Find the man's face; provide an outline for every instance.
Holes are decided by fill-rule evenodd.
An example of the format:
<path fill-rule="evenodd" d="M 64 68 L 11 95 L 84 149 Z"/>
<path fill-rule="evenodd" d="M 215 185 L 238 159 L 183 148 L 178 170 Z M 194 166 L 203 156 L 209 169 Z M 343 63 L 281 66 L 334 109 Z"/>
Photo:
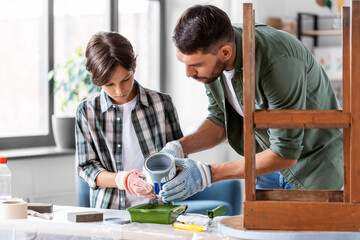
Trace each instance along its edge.
<path fill-rule="evenodd" d="M 177 49 L 177 57 L 179 61 L 185 63 L 186 73 L 186 77 L 191 77 L 197 81 L 207 84 L 211 83 L 217 79 L 220 74 L 221 74 L 225 67 L 225 63 L 221 60 L 217 53 L 216 55 L 210 53 L 204 54 L 199 51 L 193 54 L 184 54 Z"/>

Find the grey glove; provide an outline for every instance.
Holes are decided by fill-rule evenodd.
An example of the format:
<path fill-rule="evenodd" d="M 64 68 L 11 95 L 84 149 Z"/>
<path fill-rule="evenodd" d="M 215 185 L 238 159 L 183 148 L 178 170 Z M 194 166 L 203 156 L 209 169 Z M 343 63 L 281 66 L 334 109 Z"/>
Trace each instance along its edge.
<path fill-rule="evenodd" d="M 196 161 L 189 159 L 181 159 L 175 158 L 176 165 L 183 168 L 179 175 L 167 183 L 163 186 L 160 195 L 164 203 L 165 202 L 180 201 L 185 199 L 191 196 L 200 191 L 202 191 L 207 187 L 211 186 L 211 170 L 209 165 Z"/>
<path fill-rule="evenodd" d="M 162 152 L 166 152 L 170 154 L 175 158 L 184 158 L 183 148 L 182 147 L 180 143 L 180 142 L 175 140 L 175 141 L 168 142 L 161 151 Z"/>

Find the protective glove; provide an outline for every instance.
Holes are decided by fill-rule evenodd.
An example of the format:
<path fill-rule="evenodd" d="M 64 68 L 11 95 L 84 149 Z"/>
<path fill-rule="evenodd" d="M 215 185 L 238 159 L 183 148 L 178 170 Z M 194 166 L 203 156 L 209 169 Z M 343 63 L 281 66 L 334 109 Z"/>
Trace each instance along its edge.
<path fill-rule="evenodd" d="M 161 151 L 162 152 L 166 152 L 170 154 L 175 158 L 184 158 L 184 155 L 182 146 L 179 141 L 175 141 L 168 142 Z"/>
<path fill-rule="evenodd" d="M 130 171 L 121 171 L 116 174 L 115 181 L 117 188 L 121 190 L 124 190 L 131 195 L 141 198 L 148 198 L 155 199 L 156 197 L 153 192 L 153 189 L 151 185 L 144 180 L 146 178 L 144 174 L 141 170 L 132 170 Z"/>
<path fill-rule="evenodd" d="M 183 168 L 181 172 L 173 179 L 167 183 L 163 185 L 162 190 L 160 193 L 160 198 L 161 196 L 163 202 L 181 201 L 191 196 L 200 191 L 202 191 L 207 187 L 211 186 L 211 170 L 209 165 L 196 161 L 189 159 L 180 159 L 176 158 L 175 161 L 176 165 Z"/>

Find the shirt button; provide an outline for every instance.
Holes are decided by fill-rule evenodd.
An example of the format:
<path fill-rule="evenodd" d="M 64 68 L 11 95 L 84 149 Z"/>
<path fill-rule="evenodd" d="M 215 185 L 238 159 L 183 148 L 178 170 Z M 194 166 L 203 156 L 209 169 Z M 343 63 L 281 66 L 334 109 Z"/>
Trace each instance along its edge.
<path fill-rule="evenodd" d="M 118 116 L 117 121 L 120 121 L 120 118 Z"/>
<path fill-rule="evenodd" d="M 117 147 L 120 148 L 121 146 L 121 144 L 118 144 Z"/>

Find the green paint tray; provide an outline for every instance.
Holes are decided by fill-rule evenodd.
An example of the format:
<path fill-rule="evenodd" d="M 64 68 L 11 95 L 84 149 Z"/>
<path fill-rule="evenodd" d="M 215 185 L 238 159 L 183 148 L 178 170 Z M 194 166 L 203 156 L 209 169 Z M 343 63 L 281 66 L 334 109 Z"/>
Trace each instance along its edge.
<path fill-rule="evenodd" d="M 150 223 L 154 223 L 169 224 L 174 222 L 179 215 L 185 212 L 188 206 L 186 205 L 168 205 L 148 204 L 140 204 L 126 209 L 130 214 L 131 218 L 131 222 Z"/>

